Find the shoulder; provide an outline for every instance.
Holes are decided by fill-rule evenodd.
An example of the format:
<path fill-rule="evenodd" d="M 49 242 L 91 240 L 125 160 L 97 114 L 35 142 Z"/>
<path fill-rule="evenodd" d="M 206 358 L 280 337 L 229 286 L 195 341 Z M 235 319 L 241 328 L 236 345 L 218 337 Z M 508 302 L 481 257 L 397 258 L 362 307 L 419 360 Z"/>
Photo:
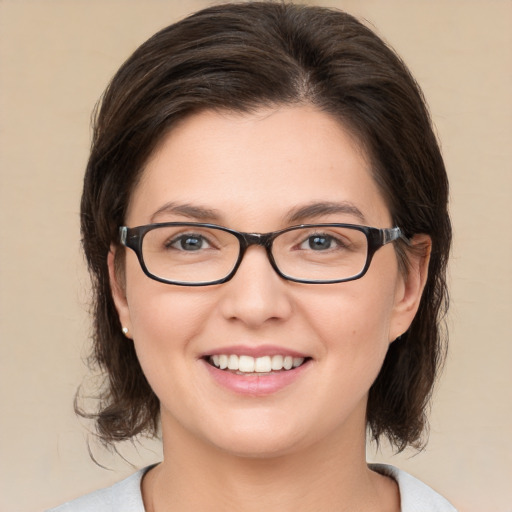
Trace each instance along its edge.
<path fill-rule="evenodd" d="M 130 512 L 144 512 L 144 508 L 141 491 L 141 481 L 143 476 L 150 467 L 138 471 L 129 477 L 117 483 L 110 487 L 99 490 L 83 496 L 47 511 L 48 512 L 113 512 L 117 511 Z"/>
<path fill-rule="evenodd" d="M 457 512 L 455 508 L 444 498 L 428 486 L 411 475 L 393 466 L 381 464 L 370 464 L 369 467 L 376 472 L 383 474 L 392 478 L 398 483 L 401 501 L 401 512 L 424 512 L 428 510 L 428 512 Z"/>

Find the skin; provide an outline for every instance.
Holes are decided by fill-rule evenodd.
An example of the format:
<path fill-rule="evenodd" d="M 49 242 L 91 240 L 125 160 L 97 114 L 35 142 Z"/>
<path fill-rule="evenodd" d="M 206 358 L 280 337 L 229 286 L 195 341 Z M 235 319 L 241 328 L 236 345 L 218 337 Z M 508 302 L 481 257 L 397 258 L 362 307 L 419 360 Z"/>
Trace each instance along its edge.
<path fill-rule="evenodd" d="M 126 251 L 125 282 L 118 282 L 113 268 L 114 248 L 109 256 L 113 294 L 122 325 L 128 328 L 143 369 L 161 403 L 164 461 L 145 476 L 142 489 L 147 511 L 247 511 L 259 510 L 300 511 L 399 511 L 399 495 L 395 482 L 368 469 L 365 460 L 365 415 L 368 392 L 381 367 L 389 344 L 408 328 L 416 312 L 426 278 L 428 256 L 412 255 L 407 279 L 399 271 L 393 243 L 378 250 L 366 275 L 357 281 L 326 285 L 301 284 L 284 281 L 273 271 L 262 247 L 250 247 L 234 279 L 224 284 L 199 288 L 171 286 L 150 279 L 144 275 L 133 251 Z M 308 105 L 243 114 L 204 112 L 183 120 L 165 139 L 149 161 L 130 201 L 126 222 L 129 227 L 155 222 L 178 221 L 212 222 L 245 232 L 269 232 L 289 226 L 289 213 L 313 203 L 347 203 L 357 208 L 364 218 L 350 210 L 307 217 L 297 222 L 345 222 L 380 227 L 392 227 L 389 211 L 369 171 L 368 159 L 355 141 L 336 120 Z M 269 344 L 300 352 L 312 358 L 295 382 L 271 395 L 259 396 L 235 393 L 215 383 L 202 358 L 205 354 L 231 345 L 258 346 Z M 207 210 L 207 218 L 161 208 L 168 203 L 193 205 Z M 419 235 L 414 242 L 429 242 Z"/>

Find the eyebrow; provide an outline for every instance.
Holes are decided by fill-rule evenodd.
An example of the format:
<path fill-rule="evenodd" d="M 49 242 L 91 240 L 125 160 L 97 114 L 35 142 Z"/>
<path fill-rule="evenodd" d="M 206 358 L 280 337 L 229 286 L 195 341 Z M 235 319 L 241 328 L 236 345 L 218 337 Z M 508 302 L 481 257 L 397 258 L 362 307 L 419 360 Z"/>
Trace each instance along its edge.
<path fill-rule="evenodd" d="M 365 225 L 366 219 L 361 210 L 352 203 L 345 201 L 342 202 L 317 202 L 302 206 L 293 208 L 284 218 L 286 224 L 302 223 L 306 220 L 313 220 L 325 215 L 339 214 L 350 215 L 355 217 Z M 159 216 L 166 215 L 177 215 L 198 221 L 205 221 L 222 224 L 222 215 L 218 210 L 188 203 L 183 203 L 169 202 L 164 205 L 155 212 L 151 217 L 150 221 L 154 224 Z"/>
<path fill-rule="evenodd" d="M 307 219 L 314 219 L 324 215 L 337 214 L 341 214 L 350 215 L 355 217 L 364 224 L 366 224 L 366 219 L 361 210 L 352 203 L 345 201 L 341 202 L 317 202 L 292 209 L 286 217 L 287 222 L 291 224 L 299 222 L 300 223 Z"/>
<path fill-rule="evenodd" d="M 167 215 L 171 214 L 178 215 L 195 220 L 214 222 L 220 222 L 222 216 L 217 210 L 187 203 L 183 203 L 169 202 L 164 205 L 155 212 L 151 217 L 151 222 L 154 223 L 157 217 L 167 214 Z"/>

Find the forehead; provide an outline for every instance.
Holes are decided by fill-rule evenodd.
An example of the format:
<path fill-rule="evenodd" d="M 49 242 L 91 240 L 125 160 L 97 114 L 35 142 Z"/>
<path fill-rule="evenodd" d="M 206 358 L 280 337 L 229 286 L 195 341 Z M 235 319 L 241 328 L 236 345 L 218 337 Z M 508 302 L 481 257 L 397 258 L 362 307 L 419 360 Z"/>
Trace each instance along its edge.
<path fill-rule="evenodd" d="M 291 209 L 318 202 L 336 202 L 355 203 L 369 220 L 386 224 L 389 216 L 382 197 L 371 175 L 367 156 L 354 137 L 333 117 L 310 106 L 297 106 L 261 110 L 248 114 L 207 111 L 187 117 L 170 131 L 148 161 L 131 199 L 127 223 L 149 223 L 153 214 L 169 202 L 186 203 L 216 210 L 232 224 L 234 220 L 270 221 L 269 216 L 281 217 Z"/>

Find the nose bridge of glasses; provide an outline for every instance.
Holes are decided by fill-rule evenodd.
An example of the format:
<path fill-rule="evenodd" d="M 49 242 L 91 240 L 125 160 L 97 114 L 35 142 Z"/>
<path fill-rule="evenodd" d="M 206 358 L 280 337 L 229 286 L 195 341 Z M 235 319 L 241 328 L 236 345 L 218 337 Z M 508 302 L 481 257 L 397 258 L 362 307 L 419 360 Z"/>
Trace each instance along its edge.
<path fill-rule="evenodd" d="M 241 233 L 243 241 L 244 249 L 252 245 L 258 245 L 263 247 L 268 250 L 270 248 L 273 236 L 273 233 Z"/>
<path fill-rule="evenodd" d="M 277 267 L 272 254 L 271 251 L 273 239 L 274 239 L 277 233 L 254 233 L 238 232 L 236 235 L 240 243 L 240 251 L 238 261 L 233 271 L 236 272 L 245 256 L 247 249 L 251 246 L 261 246 L 265 251 L 269 262 L 273 269 L 280 275 L 281 275 Z"/>
<path fill-rule="evenodd" d="M 254 245 L 263 247 L 272 266 L 275 268 L 275 265 L 271 251 L 272 246 L 272 242 L 275 237 L 275 233 L 247 233 L 239 233 L 238 236 L 240 243 L 240 249 L 239 261 L 241 261 L 244 256 L 246 251 L 249 247 Z"/>

